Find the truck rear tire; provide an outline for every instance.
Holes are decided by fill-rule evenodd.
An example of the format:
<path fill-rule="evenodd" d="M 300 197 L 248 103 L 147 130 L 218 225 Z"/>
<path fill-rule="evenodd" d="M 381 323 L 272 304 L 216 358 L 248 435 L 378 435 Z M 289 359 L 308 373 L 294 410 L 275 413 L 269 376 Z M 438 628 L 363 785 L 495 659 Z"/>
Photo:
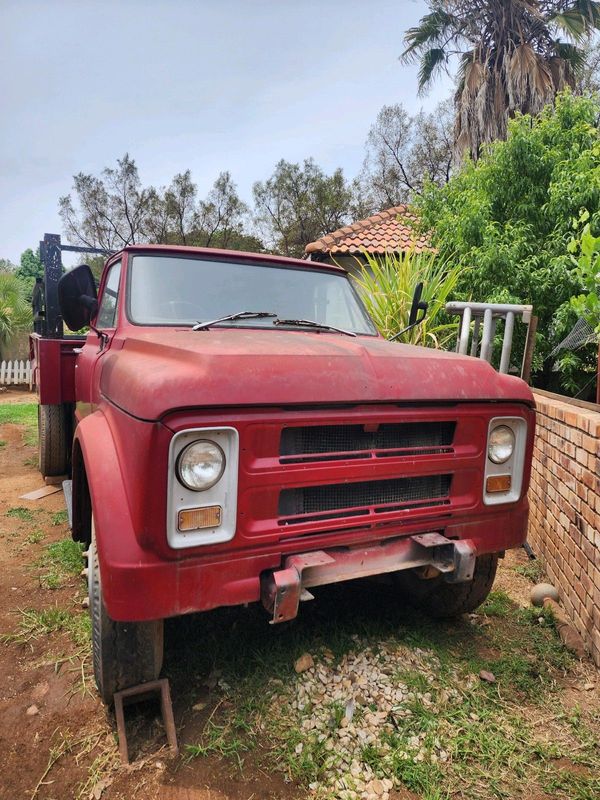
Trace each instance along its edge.
<path fill-rule="evenodd" d="M 92 521 L 92 538 L 88 553 L 88 581 L 89 603 L 92 626 L 93 663 L 95 680 L 100 696 L 105 704 L 111 705 L 115 692 L 158 678 L 162 667 L 163 655 L 163 620 L 147 622 L 116 622 L 108 616 L 103 600 L 101 579 Z"/>
<path fill-rule="evenodd" d="M 485 601 L 493 585 L 497 567 L 498 554 L 479 555 L 476 559 L 473 580 L 462 583 L 450 583 L 445 580 L 443 575 L 428 579 L 419 577 L 413 570 L 396 573 L 402 593 L 411 604 L 434 618 L 451 618 L 473 611 Z"/>
<path fill-rule="evenodd" d="M 66 412 L 63 405 L 53 405 L 39 404 L 38 409 L 38 467 L 43 477 L 53 477 L 67 474 L 69 457 L 68 434 L 68 424 Z"/>

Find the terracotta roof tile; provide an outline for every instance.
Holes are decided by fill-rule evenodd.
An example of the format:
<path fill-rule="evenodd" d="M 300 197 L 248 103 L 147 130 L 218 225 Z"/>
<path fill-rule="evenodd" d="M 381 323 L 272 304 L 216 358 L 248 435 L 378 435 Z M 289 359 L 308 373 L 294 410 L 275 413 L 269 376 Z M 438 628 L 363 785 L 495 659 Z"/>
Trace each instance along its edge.
<path fill-rule="evenodd" d="M 386 210 L 342 228 L 308 244 L 305 248 L 305 254 L 322 253 L 361 253 L 365 251 L 379 253 L 403 251 L 413 248 L 418 252 L 432 249 L 427 237 L 416 233 L 410 225 L 418 220 L 414 213 L 410 211 L 406 205 L 400 205 Z"/>

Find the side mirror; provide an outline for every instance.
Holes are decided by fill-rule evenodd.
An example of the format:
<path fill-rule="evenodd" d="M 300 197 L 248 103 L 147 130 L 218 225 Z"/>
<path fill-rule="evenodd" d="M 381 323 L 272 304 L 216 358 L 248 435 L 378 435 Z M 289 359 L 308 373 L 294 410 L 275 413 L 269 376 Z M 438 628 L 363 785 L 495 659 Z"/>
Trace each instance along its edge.
<path fill-rule="evenodd" d="M 77 331 L 89 324 L 98 311 L 97 292 L 93 275 L 91 269 L 87 264 L 83 264 L 64 274 L 58 282 L 58 299 L 61 312 L 64 322 L 70 330 Z"/>
<path fill-rule="evenodd" d="M 415 288 L 409 319 L 408 328 L 414 327 L 417 323 L 422 321 L 425 317 L 428 307 L 428 303 L 421 300 L 423 289 L 423 282 L 419 282 Z M 418 314 L 419 311 L 423 311 L 422 315 L 419 319 Z"/>
<path fill-rule="evenodd" d="M 397 339 L 405 333 L 419 324 L 424 320 L 428 309 L 428 302 L 421 300 L 423 289 L 423 283 L 419 282 L 415 288 L 409 318 L 409 322 L 407 326 L 389 339 L 389 341 L 393 341 Z M 418 311 L 422 312 L 420 316 Z"/>

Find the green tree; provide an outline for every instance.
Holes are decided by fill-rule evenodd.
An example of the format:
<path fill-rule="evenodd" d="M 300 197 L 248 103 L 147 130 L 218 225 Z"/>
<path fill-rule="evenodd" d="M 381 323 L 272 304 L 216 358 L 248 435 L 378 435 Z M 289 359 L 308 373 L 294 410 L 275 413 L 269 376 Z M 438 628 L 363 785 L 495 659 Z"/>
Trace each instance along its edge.
<path fill-rule="evenodd" d="M 431 230 L 433 242 L 443 258 L 466 267 L 457 289 L 465 300 L 532 303 L 539 320 L 534 368 L 536 385 L 552 389 L 560 376 L 563 386 L 572 390 L 583 381 L 588 353 L 583 353 L 561 372 L 553 371 L 554 361 L 549 354 L 571 329 L 576 319 L 569 299 L 581 292 L 581 283 L 566 247 L 572 236 L 572 220 L 579 217 L 580 208 L 588 208 L 593 223 L 600 218 L 600 137 L 595 124 L 600 108 L 594 100 L 564 94 L 537 117 L 519 116 L 509 123 L 508 138 L 490 146 L 477 163 L 467 162 L 445 187 L 427 186 L 423 198 L 416 198 L 424 229 Z M 515 353 L 515 364 L 520 352 L 519 345 Z"/>
<path fill-rule="evenodd" d="M 278 162 L 272 175 L 266 181 L 255 183 L 253 188 L 257 221 L 271 248 L 289 256 L 303 256 L 305 245 L 348 223 L 352 204 L 352 193 L 340 168 L 328 176 L 312 159 L 306 159 L 302 165 L 282 160 Z"/>
<path fill-rule="evenodd" d="M 39 254 L 39 250 L 34 251 L 32 248 L 28 248 L 21 254 L 20 261 L 20 265 L 14 269 L 15 274 L 23 284 L 25 288 L 26 295 L 29 299 L 32 294 L 36 278 L 44 278 L 44 273 L 43 266 Z"/>
<path fill-rule="evenodd" d="M 15 271 L 17 276 L 23 279 L 32 279 L 34 280 L 39 277 L 43 278 L 44 276 L 43 266 L 39 254 L 39 250 L 34 251 L 30 247 L 21 254 L 19 267 L 17 267 Z"/>
<path fill-rule="evenodd" d="M 478 159 L 482 144 L 506 137 L 508 120 L 518 112 L 536 114 L 562 89 L 574 86 L 585 65 L 586 47 L 593 32 L 600 27 L 600 3 L 589 0 L 437 0 L 429 0 L 430 13 L 424 16 L 417 26 L 406 31 L 403 60 L 420 62 L 419 90 L 426 90 L 440 70 L 446 69 L 458 59 L 457 83 L 455 97 L 457 150 Z"/>

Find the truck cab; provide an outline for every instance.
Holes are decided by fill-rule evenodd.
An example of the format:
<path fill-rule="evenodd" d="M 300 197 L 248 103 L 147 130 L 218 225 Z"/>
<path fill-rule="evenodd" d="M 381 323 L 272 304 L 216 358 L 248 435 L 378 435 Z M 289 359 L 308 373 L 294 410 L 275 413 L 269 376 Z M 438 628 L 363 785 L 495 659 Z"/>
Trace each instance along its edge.
<path fill-rule="evenodd" d="M 61 313 L 69 328 L 90 330 L 73 338 L 32 334 L 34 377 L 40 396 L 40 469 L 72 478 L 72 536 L 86 545 L 96 681 L 103 699 L 109 704 L 115 691 L 159 676 L 164 618 L 227 606 L 261 602 L 271 624 L 293 619 L 315 585 L 389 573 L 398 585 L 398 603 L 413 602 L 435 616 L 452 616 L 475 609 L 490 592 L 499 555 L 525 541 L 528 511 L 527 497 L 535 420 L 533 395 L 523 380 L 498 373 L 485 361 L 457 354 L 385 341 L 378 333 L 345 271 L 335 266 L 275 256 L 184 247 L 135 245 L 110 256 L 104 268 L 97 294 L 88 266 L 65 274 L 58 287 Z"/>

